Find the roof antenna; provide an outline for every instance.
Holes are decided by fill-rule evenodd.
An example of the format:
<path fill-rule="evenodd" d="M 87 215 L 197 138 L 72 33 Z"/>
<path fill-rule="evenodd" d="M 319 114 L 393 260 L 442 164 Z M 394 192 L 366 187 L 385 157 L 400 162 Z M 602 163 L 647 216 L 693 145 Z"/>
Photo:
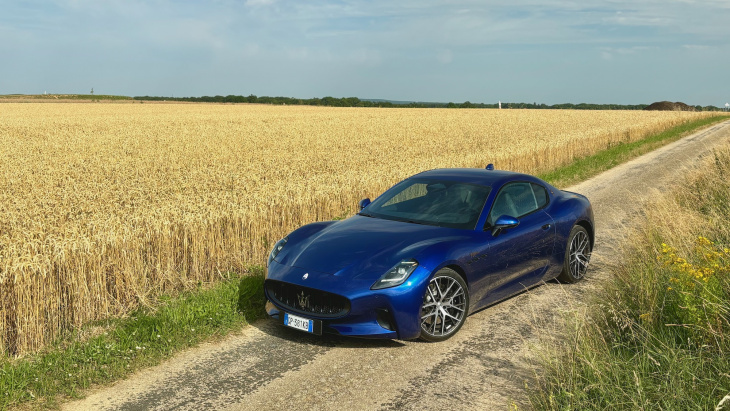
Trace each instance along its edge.
<path fill-rule="evenodd" d="M 491 163 L 486 166 L 486 170 L 494 170 L 494 165 Z"/>

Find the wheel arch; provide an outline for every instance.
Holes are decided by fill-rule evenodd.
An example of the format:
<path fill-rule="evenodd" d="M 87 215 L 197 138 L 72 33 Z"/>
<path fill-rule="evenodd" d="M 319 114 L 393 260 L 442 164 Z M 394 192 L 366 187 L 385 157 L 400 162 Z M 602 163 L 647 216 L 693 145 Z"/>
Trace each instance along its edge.
<path fill-rule="evenodd" d="M 576 225 L 583 227 L 588 233 L 591 244 L 591 250 L 593 250 L 594 246 L 595 239 L 594 236 L 594 230 L 591 224 L 586 220 L 581 220 L 577 222 L 576 221 Z"/>
<path fill-rule="evenodd" d="M 452 263 L 441 268 L 448 268 L 453 270 L 454 271 L 463 279 L 469 289 L 470 284 L 465 272 L 459 265 L 455 264 Z"/>

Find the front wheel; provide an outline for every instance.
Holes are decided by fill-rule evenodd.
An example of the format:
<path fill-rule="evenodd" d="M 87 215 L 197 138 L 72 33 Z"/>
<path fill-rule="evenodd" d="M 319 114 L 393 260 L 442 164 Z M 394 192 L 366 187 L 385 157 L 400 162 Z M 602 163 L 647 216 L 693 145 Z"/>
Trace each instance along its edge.
<path fill-rule="evenodd" d="M 462 277 L 452 269 L 444 268 L 437 272 L 428 284 L 420 312 L 421 330 L 420 338 L 425 341 L 436 342 L 446 340 L 455 334 L 461 327 L 465 321 L 468 309 L 469 297 L 466 284 Z"/>
<path fill-rule="evenodd" d="M 570 232 L 566 246 L 563 270 L 558 277 L 559 281 L 567 283 L 574 283 L 580 280 L 585 276 L 591 255 L 591 245 L 587 230 L 583 226 L 576 225 Z"/>

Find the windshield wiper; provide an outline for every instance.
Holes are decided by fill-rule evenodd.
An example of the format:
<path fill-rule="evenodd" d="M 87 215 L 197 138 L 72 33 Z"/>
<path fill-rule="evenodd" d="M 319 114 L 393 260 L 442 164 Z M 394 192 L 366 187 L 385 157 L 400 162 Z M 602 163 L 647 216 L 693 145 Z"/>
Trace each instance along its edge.
<path fill-rule="evenodd" d="M 372 215 L 367 213 L 359 212 L 358 211 L 357 215 L 373 218 L 376 218 Z"/>

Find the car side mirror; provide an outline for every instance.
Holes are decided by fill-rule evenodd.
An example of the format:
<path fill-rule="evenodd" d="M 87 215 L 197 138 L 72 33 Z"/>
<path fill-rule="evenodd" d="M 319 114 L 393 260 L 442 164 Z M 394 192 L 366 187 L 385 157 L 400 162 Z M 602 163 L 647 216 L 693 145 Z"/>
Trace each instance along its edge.
<path fill-rule="evenodd" d="M 371 200 L 369 198 L 365 198 L 365 199 L 360 200 L 359 205 L 359 210 L 363 210 L 366 207 L 371 203 Z"/>
<path fill-rule="evenodd" d="M 515 218 L 507 215 L 503 215 L 499 217 L 491 228 L 492 235 L 496 236 L 500 234 L 502 230 L 516 227 L 521 223 Z"/>

